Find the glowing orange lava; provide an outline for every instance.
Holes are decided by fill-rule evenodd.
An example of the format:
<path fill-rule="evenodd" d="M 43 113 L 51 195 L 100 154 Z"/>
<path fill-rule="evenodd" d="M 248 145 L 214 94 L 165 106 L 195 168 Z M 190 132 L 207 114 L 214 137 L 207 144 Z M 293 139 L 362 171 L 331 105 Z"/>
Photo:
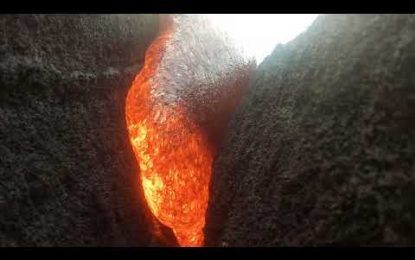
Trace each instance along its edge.
<path fill-rule="evenodd" d="M 154 41 L 147 52 L 143 69 L 136 77 L 128 93 L 126 105 L 126 119 L 130 140 L 141 171 L 141 183 L 143 187 L 146 200 L 153 214 L 165 225 L 173 229 L 180 246 L 202 246 L 204 238 L 202 230 L 205 224 L 205 214 L 208 202 L 208 189 L 211 171 L 212 157 L 206 138 L 199 127 L 187 117 L 183 104 L 179 102 L 167 102 L 161 97 L 154 95 L 154 90 L 166 87 L 159 84 L 153 77 L 157 72 L 164 51 L 164 47 L 170 36 L 170 32 L 166 31 Z"/>

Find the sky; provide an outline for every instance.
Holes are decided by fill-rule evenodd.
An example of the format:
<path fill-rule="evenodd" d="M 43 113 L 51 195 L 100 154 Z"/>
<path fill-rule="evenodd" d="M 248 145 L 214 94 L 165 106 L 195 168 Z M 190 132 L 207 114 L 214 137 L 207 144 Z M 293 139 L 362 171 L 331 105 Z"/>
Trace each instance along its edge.
<path fill-rule="evenodd" d="M 285 44 L 307 29 L 310 24 L 314 21 L 318 14 L 205 14 L 214 24 L 223 30 L 238 43 L 244 48 L 248 55 L 252 55 L 257 59 L 257 64 L 261 63 L 264 58 L 271 53 L 277 44 L 280 43 Z"/>

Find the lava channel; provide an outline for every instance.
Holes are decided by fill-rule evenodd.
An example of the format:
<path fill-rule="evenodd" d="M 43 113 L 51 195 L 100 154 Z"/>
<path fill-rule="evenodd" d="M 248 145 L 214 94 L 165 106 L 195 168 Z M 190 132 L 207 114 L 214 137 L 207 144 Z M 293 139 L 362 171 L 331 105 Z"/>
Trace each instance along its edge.
<path fill-rule="evenodd" d="M 152 90 L 162 87 L 157 84 L 153 79 L 158 67 L 163 52 L 163 48 L 171 33 L 167 30 L 153 42 L 146 54 L 144 67 L 135 79 L 128 93 L 126 105 L 126 119 L 130 140 L 141 170 L 141 183 L 143 187 L 146 200 L 153 214 L 165 225 L 172 228 L 180 246 L 202 246 L 204 238 L 202 230 L 205 223 L 205 214 L 208 202 L 208 189 L 211 171 L 212 157 L 206 138 L 200 129 L 186 117 L 186 113 L 181 103 L 167 104 L 161 99 L 152 95 Z"/>
<path fill-rule="evenodd" d="M 206 21 L 201 18 L 195 18 L 184 16 L 179 16 L 167 21 L 162 32 L 150 46 L 146 53 L 144 66 L 133 82 L 129 90 L 126 102 L 126 119 L 130 141 L 141 171 L 140 180 L 146 200 L 153 215 L 163 224 L 172 229 L 180 246 L 202 246 L 204 242 L 203 230 L 208 202 L 213 154 L 216 150 L 220 134 L 242 94 L 255 65 L 241 58 L 237 51 L 220 36 L 214 32 Z"/>

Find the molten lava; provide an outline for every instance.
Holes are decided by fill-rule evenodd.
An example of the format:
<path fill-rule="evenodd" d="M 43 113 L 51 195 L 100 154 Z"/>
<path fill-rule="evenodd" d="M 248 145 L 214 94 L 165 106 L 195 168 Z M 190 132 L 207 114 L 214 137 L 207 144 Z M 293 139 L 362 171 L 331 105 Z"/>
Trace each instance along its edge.
<path fill-rule="evenodd" d="M 153 42 L 146 54 L 144 67 L 135 79 L 128 93 L 126 105 L 126 119 L 130 140 L 141 170 L 141 183 L 143 187 L 146 200 L 153 214 L 165 225 L 171 228 L 176 236 L 180 246 L 199 246 L 203 245 L 204 236 L 202 230 L 205 224 L 205 214 L 208 202 L 208 190 L 211 172 L 212 154 L 206 137 L 199 127 L 187 115 L 184 106 L 180 99 L 173 101 L 168 101 L 156 91 L 166 87 L 159 84 L 154 76 L 158 71 L 166 43 L 171 36 L 171 32 L 167 30 Z"/>

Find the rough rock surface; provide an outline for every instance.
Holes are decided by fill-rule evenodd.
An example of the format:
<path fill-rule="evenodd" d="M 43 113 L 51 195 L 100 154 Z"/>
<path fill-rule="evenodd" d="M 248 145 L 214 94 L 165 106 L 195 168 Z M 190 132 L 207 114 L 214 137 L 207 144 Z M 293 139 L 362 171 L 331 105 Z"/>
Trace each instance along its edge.
<path fill-rule="evenodd" d="M 246 96 L 231 120 L 229 131 L 216 159 L 211 184 L 211 194 L 207 216 L 207 245 L 251 246 L 304 245 L 358 245 L 415 244 L 415 129 L 415 15 L 327 15 L 319 17 L 307 31 L 285 46 L 277 46 L 274 51 L 260 66 Z"/>
<path fill-rule="evenodd" d="M 147 245 L 150 240 L 148 226 L 147 209 L 138 206 L 143 199 L 138 182 L 138 168 L 128 138 L 125 122 L 124 107 L 127 90 L 142 64 L 146 48 L 158 32 L 158 19 L 155 15 L 0 15 L 0 246 L 100 246 Z"/>
<path fill-rule="evenodd" d="M 170 27 L 166 26 L 166 31 L 171 31 L 171 38 L 162 49 L 163 57 L 159 62 L 157 74 L 151 79 L 159 85 L 154 91 L 154 95 L 164 100 L 165 104 L 173 106 L 179 103 L 184 105 L 187 115 L 201 127 L 207 135 L 210 143 L 215 147 L 220 143 L 224 129 L 232 113 L 246 90 L 249 80 L 256 68 L 256 64 L 253 58 L 243 54 L 242 49 L 238 48 L 227 34 L 211 24 L 208 18 L 198 15 L 170 15 L 163 17 Z"/>

